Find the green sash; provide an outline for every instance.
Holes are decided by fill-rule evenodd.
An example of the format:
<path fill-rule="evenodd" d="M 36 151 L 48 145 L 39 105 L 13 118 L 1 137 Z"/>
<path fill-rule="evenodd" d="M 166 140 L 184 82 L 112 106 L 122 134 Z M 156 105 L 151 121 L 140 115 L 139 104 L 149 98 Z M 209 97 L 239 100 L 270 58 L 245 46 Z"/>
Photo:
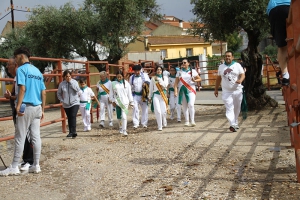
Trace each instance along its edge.
<path fill-rule="evenodd" d="M 184 94 L 188 103 L 189 101 L 189 90 L 183 85 L 182 85 L 179 92 L 178 99 L 178 104 L 182 105 L 182 98 Z"/>

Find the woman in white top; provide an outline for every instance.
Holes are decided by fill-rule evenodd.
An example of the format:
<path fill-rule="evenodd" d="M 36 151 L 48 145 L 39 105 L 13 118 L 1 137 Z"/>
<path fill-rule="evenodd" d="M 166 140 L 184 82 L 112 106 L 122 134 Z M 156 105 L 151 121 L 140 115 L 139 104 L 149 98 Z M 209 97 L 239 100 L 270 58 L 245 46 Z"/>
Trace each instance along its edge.
<path fill-rule="evenodd" d="M 129 104 L 133 109 L 133 98 L 131 90 L 131 87 L 128 81 L 124 80 L 124 76 L 121 70 L 116 73 L 116 81 L 112 82 L 109 95 L 109 99 L 112 103 L 114 107 L 116 107 L 117 118 L 119 122 L 119 132 L 125 136 L 127 136 L 128 135 L 127 130 L 127 122 L 128 108 Z"/>
<path fill-rule="evenodd" d="M 107 78 L 107 74 L 105 71 L 101 71 L 103 72 L 100 72 L 100 80 L 97 84 L 98 98 L 98 99 L 100 103 L 100 112 L 99 110 L 100 118 L 100 122 L 99 126 L 104 127 L 105 125 L 105 112 L 107 108 L 108 119 L 109 121 L 109 127 L 113 127 L 113 108 L 112 104 L 109 100 L 109 95 L 110 91 L 109 88 L 111 88 L 111 81 Z"/>
<path fill-rule="evenodd" d="M 196 126 L 194 118 L 195 112 L 194 105 L 196 97 L 196 90 L 195 86 L 197 81 L 198 82 L 202 80 L 201 79 L 196 70 L 190 68 L 189 63 L 187 59 L 184 59 L 182 63 L 181 70 L 177 72 L 174 87 L 174 95 L 179 97 L 178 98 L 178 104 L 181 104 L 182 106 L 185 119 L 185 126 Z M 179 88 L 179 93 L 178 91 Z M 189 119 L 190 116 L 190 121 Z"/>
<path fill-rule="evenodd" d="M 154 108 L 154 110 L 158 126 L 158 130 L 162 132 L 162 127 L 166 127 L 167 125 L 167 121 L 166 117 L 167 111 L 167 98 L 166 91 L 168 84 L 168 77 L 162 75 L 163 70 L 161 66 L 157 66 L 155 70 L 156 71 L 156 75 L 151 78 L 149 89 L 149 99 L 151 103 L 152 101 L 153 107 L 153 109 L 151 104 L 151 107 L 152 112 Z"/>

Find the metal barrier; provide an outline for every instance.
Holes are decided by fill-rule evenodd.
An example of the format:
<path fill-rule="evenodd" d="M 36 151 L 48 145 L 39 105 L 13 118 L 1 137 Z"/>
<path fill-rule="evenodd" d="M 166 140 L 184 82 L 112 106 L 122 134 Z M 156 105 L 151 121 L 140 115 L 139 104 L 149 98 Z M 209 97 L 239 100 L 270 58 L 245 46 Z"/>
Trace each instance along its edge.
<path fill-rule="evenodd" d="M 297 177 L 297 181 L 300 182 L 300 129 L 299 123 L 300 121 L 300 88 L 297 87 L 300 85 L 300 32 L 299 20 L 300 20 L 300 0 L 291 0 L 290 12 L 287 21 L 287 37 L 286 42 L 287 40 L 288 54 L 288 69 L 290 76 L 290 86 L 283 87 L 284 100 L 285 100 L 287 115 L 288 124 L 290 125 L 290 136 L 291 144 L 295 150 L 296 165 Z"/>

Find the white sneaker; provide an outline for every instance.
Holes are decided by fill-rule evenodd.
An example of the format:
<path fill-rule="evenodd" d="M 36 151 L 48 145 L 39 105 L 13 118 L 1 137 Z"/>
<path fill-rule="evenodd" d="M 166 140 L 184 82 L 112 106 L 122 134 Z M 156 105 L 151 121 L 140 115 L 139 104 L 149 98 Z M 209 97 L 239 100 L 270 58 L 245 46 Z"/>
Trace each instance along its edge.
<path fill-rule="evenodd" d="M 101 126 L 103 129 L 104 127 L 104 120 L 101 120 L 100 124 L 98 125 Z"/>
<path fill-rule="evenodd" d="M 109 126 L 112 127 L 113 127 L 113 123 L 111 122 L 109 122 Z"/>
<path fill-rule="evenodd" d="M 133 128 L 136 129 L 140 126 L 137 125 L 134 125 Z"/>
<path fill-rule="evenodd" d="M 28 171 L 30 166 L 30 165 L 31 164 L 27 163 L 23 165 L 21 165 L 20 170 L 23 171 Z"/>
<path fill-rule="evenodd" d="M 123 136 L 128 136 L 128 133 L 125 131 L 123 131 L 122 135 L 123 133 Z"/>
<path fill-rule="evenodd" d="M 234 125 L 235 129 L 239 129 L 239 126 L 238 125 Z"/>
<path fill-rule="evenodd" d="M 84 127 L 83 131 L 86 132 L 87 131 L 87 127 Z"/>
<path fill-rule="evenodd" d="M 18 167 L 13 168 L 10 164 L 10 166 L 4 170 L 0 171 L 0 176 L 16 175 L 19 175 L 20 173 L 20 171 Z"/>
<path fill-rule="evenodd" d="M 41 172 L 40 166 L 39 165 L 33 166 L 32 164 L 29 168 L 29 173 L 37 173 Z"/>
<path fill-rule="evenodd" d="M 189 126 L 187 127 L 191 126 L 189 122 L 185 122 L 184 126 Z"/>
<path fill-rule="evenodd" d="M 196 123 L 195 122 L 191 122 L 191 126 L 194 127 L 196 126 Z"/>
<path fill-rule="evenodd" d="M 147 125 L 143 125 L 143 128 L 147 128 Z"/>
<path fill-rule="evenodd" d="M 162 131 L 162 128 L 158 128 L 158 131 Z"/>
<path fill-rule="evenodd" d="M 91 129 L 91 127 L 89 125 L 87 128 L 87 131 L 90 131 Z"/>
<path fill-rule="evenodd" d="M 123 131 L 121 127 L 119 130 L 119 133 L 123 134 Z"/>
<path fill-rule="evenodd" d="M 166 128 L 167 126 L 167 124 L 164 124 L 163 127 Z"/>

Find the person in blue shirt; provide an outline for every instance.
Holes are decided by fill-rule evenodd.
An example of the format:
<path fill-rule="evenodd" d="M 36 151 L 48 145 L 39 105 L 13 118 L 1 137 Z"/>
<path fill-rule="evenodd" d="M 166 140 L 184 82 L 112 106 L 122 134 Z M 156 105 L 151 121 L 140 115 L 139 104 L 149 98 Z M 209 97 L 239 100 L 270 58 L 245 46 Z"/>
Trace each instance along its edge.
<path fill-rule="evenodd" d="M 277 56 L 280 68 L 281 68 L 282 74 L 282 85 L 284 86 L 288 86 L 290 81 L 289 80 L 289 75 L 287 67 L 287 43 L 285 39 L 287 38 L 286 27 L 286 20 L 288 17 L 290 5 L 291 0 L 270 0 L 267 7 L 267 12 L 269 19 L 271 27 L 271 33 L 278 47 L 278 51 Z"/>
<path fill-rule="evenodd" d="M 42 73 L 34 66 L 29 62 L 30 52 L 28 48 L 24 47 L 19 47 L 21 48 L 16 49 L 14 53 L 15 60 L 18 65 L 17 74 L 16 78 L 19 89 L 17 99 L 16 109 L 17 113 L 17 119 L 15 137 L 15 146 L 14 157 L 11 165 L 6 169 L 0 172 L 0 176 L 15 175 L 21 174 L 20 173 L 18 166 L 19 161 L 22 155 L 26 134 L 29 127 L 30 127 L 30 135 L 33 147 L 34 156 L 34 160 L 33 164 L 29 168 L 29 173 L 37 173 L 41 172 L 41 169 L 39 163 L 41 151 L 40 124 L 44 117 L 44 110 L 46 99 L 45 85 Z M 22 104 L 26 105 L 25 112 L 19 112 Z"/>

